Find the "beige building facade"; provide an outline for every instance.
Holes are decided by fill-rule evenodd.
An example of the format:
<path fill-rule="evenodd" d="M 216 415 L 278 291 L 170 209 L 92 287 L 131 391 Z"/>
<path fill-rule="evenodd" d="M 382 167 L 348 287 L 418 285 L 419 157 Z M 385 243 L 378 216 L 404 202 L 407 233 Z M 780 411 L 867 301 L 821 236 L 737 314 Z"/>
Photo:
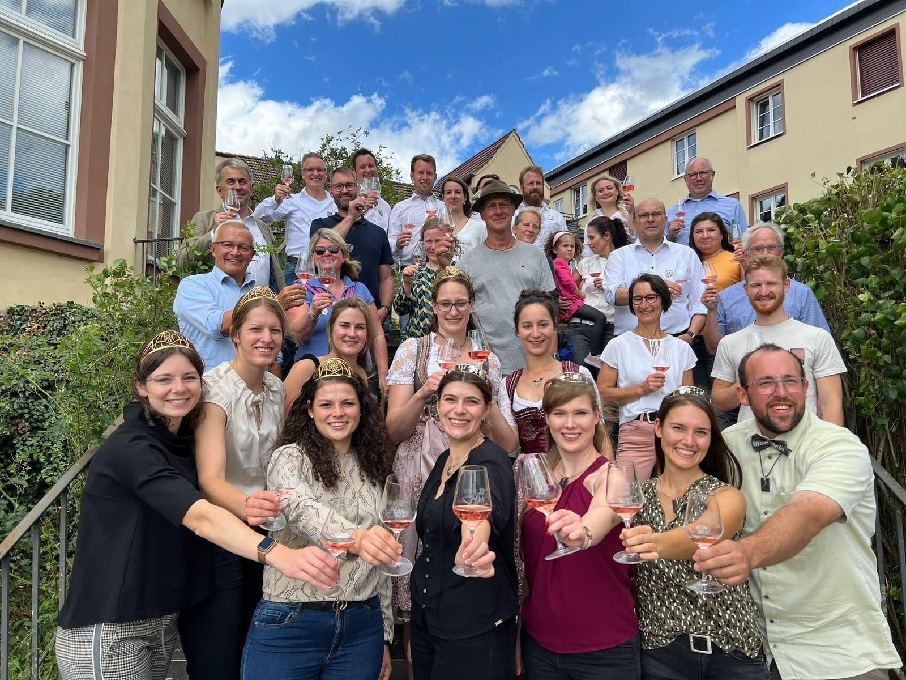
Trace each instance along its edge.
<path fill-rule="evenodd" d="M 799 36 L 611 138 L 578 157 L 546 173 L 551 188 L 552 204 L 584 225 L 592 214 L 587 201 L 594 178 L 607 172 L 622 180 L 627 173 L 633 177 L 636 199 L 655 195 L 669 207 L 688 194 L 684 181 L 685 165 L 694 157 L 710 158 L 715 170 L 714 191 L 740 199 L 750 224 L 770 220 L 777 206 L 809 200 L 822 192 L 821 178 L 833 178 L 848 167 L 864 167 L 877 160 L 906 163 L 906 90 L 903 86 L 904 36 L 906 29 L 906 0 L 867 0 L 841 12 Z"/>
<path fill-rule="evenodd" d="M 445 179 L 450 177 L 462 179 L 469 187 L 473 194 L 478 181 L 482 176 L 490 174 L 497 175 L 501 180 L 514 187 L 519 188 L 519 174 L 526 167 L 534 163 L 517 131 L 513 129 L 450 172 L 440 178 L 439 187 Z M 548 188 L 546 184 L 546 193 Z"/>
<path fill-rule="evenodd" d="M 71 300 L 88 302 L 91 291 L 85 283 L 87 265 L 101 266 L 121 258 L 140 269 L 147 252 L 135 240 L 178 236 L 179 226 L 192 216 L 213 181 L 221 2 L 206 0 L 56 0 L 52 10 L 32 10 L 42 4 L 13 1 L 0 7 L 0 65 L 7 70 L 0 78 L 16 84 L 0 98 L 0 256 L 4 264 L 0 306 Z"/>

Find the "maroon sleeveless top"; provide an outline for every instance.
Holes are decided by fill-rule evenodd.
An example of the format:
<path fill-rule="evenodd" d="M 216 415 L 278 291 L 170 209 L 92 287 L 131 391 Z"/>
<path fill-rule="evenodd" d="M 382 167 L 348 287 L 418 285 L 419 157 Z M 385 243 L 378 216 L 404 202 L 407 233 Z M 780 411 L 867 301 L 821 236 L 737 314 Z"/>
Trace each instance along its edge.
<path fill-rule="evenodd" d="M 544 412 L 541 408 L 532 406 L 520 410 L 512 409 L 513 416 L 516 421 L 521 453 L 546 453 L 548 448 L 548 435 Z M 512 405 L 516 388 L 525 369 L 518 369 L 505 378 L 505 388 Z M 561 361 L 562 371 L 567 372 L 579 372 L 579 367 L 573 361 Z"/>
<path fill-rule="evenodd" d="M 613 561 L 612 556 L 623 548 L 619 535 L 623 525 L 618 523 L 600 543 L 592 548 L 550 561 L 543 558 L 557 548 L 554 538 L 546 533 L 545 517 L 541 512 L 529 509 L 523 517 L 523 545 L 528 594 L 522 606 L 523 626 L 531 637 L 543 647 L 555 653 L 581 653 L 613 648 L 633 638 L 639 630 L 631 588 L 630 567 Z M 556 509 L 569 509 L 582 516 L 587 510 L 593 497 L 584 485 L 584 479 L 607 461 L 600 456 L 581 476 L 565 487 Z"/>

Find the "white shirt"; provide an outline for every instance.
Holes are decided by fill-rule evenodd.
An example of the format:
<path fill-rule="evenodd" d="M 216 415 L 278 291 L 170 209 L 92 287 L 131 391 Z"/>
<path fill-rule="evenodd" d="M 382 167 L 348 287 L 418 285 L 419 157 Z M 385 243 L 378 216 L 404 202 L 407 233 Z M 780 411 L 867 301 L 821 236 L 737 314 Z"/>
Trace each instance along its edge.
<path fill-rule="evenodd" d="M 641 274 L 648 273 L 673 281 L 681 268 L 685 268 L 686 278 L 682 297 L 673 300 L 669 309 L 661 315 L 661 329 L 668 334 L 680 333 L 688 328 L 693 315 L 707 315 L 707 310 L 701 303 L 701 297 L 704 291 L 702 263 L 690 247 L 665 241 L 652 253 L 639 241 L 615 250 L 608 259 L 603 277 L 605 297 L 608 302 L 615 305 L 614 321 L 614 334 L 619 335 L 635 327 L 637 322 L 628 305 L 620 306 L 615 304 L 616 290 L 621 287 L 628 288 L 632 281 Z"/>
<path fill-rule="evenodd" d="M 257 252 L 249 264 L 248 271 L 259 285 L 270 286 L 271 260 L 269 253 Z M 243 222 L 252 234 L 254 244 L 256 248 L 268 245 L 253 215 L 249 215 Z M 282 281 L 277 283 L 282 285 Z"/>
<path fill-rule="evenodd" d="M 403 265 L 412 264 L 412 252 L 416 244 L 420 242 L 420 232 L 426 219 L 428 211 L 438 211 L 443 203 L 432 194 L 426 199 L 414 193 L 411 197 L 396 204 L 391 211 L 388 238 L 394 257 Z M 398 236 L 404 229 L 404 224 L 414 224 L 411 241 L 403 248 L 399 250 L 396 245 Z"/>
<path fill-rule="evenodd" d="M 286 255 L 293 257 L 301 257 L 308 253 L 311 223 L 316 219 L 327 217 L 337 212 L 336 204 L 329 193 L 322 201 L 315 200 L 303 187 L 301 192 L 289 196 L 278 205 L 273 195 L 265 199 L 255 208 L 254 216 L 266 223 L 285 221 L 286 229 Z"/>
<path fill-rule="evenodd" d="M 460 245 L 460 257 L 480 243 L 483 243 L 487 238 L 487 229 L 485 223 L 477 213 L 473 213 L 462 228 L 455 236 Z"/>
<path fill-rule="evenodd" d="M 550 208 L 546 203 L 542 203 L 540 208 L 542 215 L 542 222 L 540 232 L 534 243 L 537 246 L 543 250 L 546 242 L 550 234 L 560 231 L 568 231 L 564 216 L 559 212 Z M 523 202 L 516 211 L 517 214 L 522 209 L 529 206 Z"/>
<path fill-rule="evenodd" d="M 378 201 L 376 206 L 365 213 L 365 219 L 381 227 L 386 232 L 388 232 L 390 223 L 391 207 L 382 197 L 378 197 Z"/>
<path fill-rule="evenodd" d="M 613 220 L 618 220 L 622 222 L 630 242 L 635 241 L 634 237 L 630 233 L 626 216 L 619 210 L 616 210 L 613 214 L 608 216 Z M 588 244 L 588 234 L 587 223 L 584 232 L 584 246 L 582 254 L 584 258 L 593 255 L 593 253 Z M 594 212 L 589 220 L 604 216 L 604 214 L 599 207 Z"/>
<path fill-rule="evenodd" d="M 594 284 L 594 278 L 591 273 L 599 273 L 602 280 L 607 262 L 607 258 L 601 257 L 592 253 L 590 256 L 583 257 L 578 264 L 577 268 L 583 279 L 582 289 L 586 295 L 584 303 L 604 313 L 608 321 L 612 323 L 614 318 L 614 306 L 607 301 L 603 288 L 599 289 Z"/>

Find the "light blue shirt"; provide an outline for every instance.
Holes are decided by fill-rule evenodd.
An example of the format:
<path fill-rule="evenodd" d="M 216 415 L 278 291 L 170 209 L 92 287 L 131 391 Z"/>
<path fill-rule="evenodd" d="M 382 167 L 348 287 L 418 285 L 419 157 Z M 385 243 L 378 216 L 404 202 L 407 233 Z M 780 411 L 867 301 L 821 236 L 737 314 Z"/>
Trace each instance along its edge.
<path fill-rule="evenodd" d="M 205 372 L 225 362 L 231 361 L 235 356 L 235 350 L 230 337 L 221 334 L 224 313 L 232 310 L 241 296 L 255 286 L 255 279 L 247 273 L 243 286 L 239 286 L 234 279 L 215 266 L 211 272 L 187 277 L 180 282 L 173 304 L 173 309 L 178 321 L 180 332 L 195 344 L 196 348 L 204 362 Z"/>
<path fill-rule="evenodd" d="M 743 281 L 721 290 L 717 307 L 718 323 L 721 333 L 725 335 L 737 332 L 755 323 L 756 314 L 746 294 Z M 831 332 L 822 309 L 810 287 L 795 280 L 790 279 L 790 289 L 785 293 L 784 310 L 788 316 L 801 322 Z"/>
<path fill-rule="evenodd" d="M 724 220 L 728 230 L 734 221 L 745 229 L 748 225 L 746 215 L 740 202 L 736 199 L 724 196 L 712 191 L 702 199 L 694 199 L 688 196 L 684 199 L 685 213 L 684 219 L 685 225 L 678 233 L 675 242 L 685 245 L 689 245 L 692 220 L 699 214 L 703 212 L 714 212 L 720 215 Z M 677 208 L 675 204 L 667 209 L 668 224 L 676 218 Z"/>

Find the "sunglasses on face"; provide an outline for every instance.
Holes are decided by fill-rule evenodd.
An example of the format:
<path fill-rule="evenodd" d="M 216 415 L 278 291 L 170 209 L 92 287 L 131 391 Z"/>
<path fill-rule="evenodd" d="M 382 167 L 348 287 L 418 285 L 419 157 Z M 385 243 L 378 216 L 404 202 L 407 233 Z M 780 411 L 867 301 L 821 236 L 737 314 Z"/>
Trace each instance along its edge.
<path fill-rule="evenodd" d="M 328 252 L 333 255 L 338 254 L 341 250 L 339 246 L 333 245 L 328 247 L 320 246 L 316 246 L 312 252 L 316 255 L 321 256 Z"/>

